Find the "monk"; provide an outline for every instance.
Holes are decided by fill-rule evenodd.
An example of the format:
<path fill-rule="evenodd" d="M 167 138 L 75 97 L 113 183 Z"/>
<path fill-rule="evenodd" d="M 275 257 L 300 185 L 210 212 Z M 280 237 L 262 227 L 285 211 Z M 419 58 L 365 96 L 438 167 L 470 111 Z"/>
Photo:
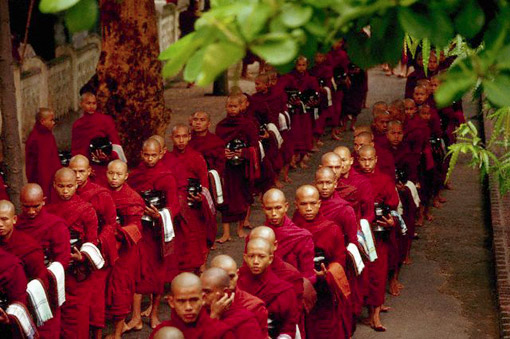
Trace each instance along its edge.
<path fill-rule="evenodd" d="M 334 112 L 332 122 L 333 127 L 332 132 L 332 138 L 335 140 L 340 140 L 342 129 L 339 124 L 341 123 L 343 98 L 351 83 L 348 74 L 350 61 L 345 48 L 344 40 L 341 39 L 334 42 L 331 49 L 327 55 L 327 62 L 332 68 L 336 78 L 338 80 L 342 79 L 342 81 L 338 81 L 336 90 L 333 93 L 333 102 Z"/>
<path fill-rule="evenodd" d="M 72 338 L 88 338 L 89 332 L 89 315 L 92 306 L 90 302 L 92 286 L 90 276 L 90 264 L 79 250 L 80 245 L 87 242 L 96 245 L 97 241 L 98 220 L 94 209 L 91 204 L 87 203 L 76 194 L 77 186 L 76 175 L 74 171 L 68 168 L 61 168 L 55 174 L 53 186 L 56 193 L 56 199 L 48 207 L 48 211 L 64 219 L 69 230 L 71 239 L 75 244 L 72 248 L 71 256 L 72 262 L 66 272 L 66 302 L 62 305 L 61 312 L 62 323 L 61 328 L 61 336 Z"/>
<path fill-rule="evenodd" d="M 369 307 L 369 315 L 368 324 L 376 331 L 385 331 L 386 329 L 381 322 L 380 315 L 381 307 L 384 303 L 386 282 L 388 275 L 388 262 L 389 238 L 388 233 L 394 232 L 396 223 L 392 216 L 388 215 L 383 215 L 375 219 L 375 223 L 383 229 L 374 232 L 376 243 L 376 247 L 378 258 L 373 262 L 368 263 L 369 281 L 369 294 L 365 302 Z M 364 146 L 359 151 L 362 173 L 370 180 L 374 194 L 375 203 L 379 204 L 383 204 L 394 210 L 398 207 L 399 200 L 393 179 L 378 170 L 376 166 L 377 162 L 377 158 L 375 148 L 368 146 Z"/>
<path fill-rule="evenodd" d="M 167 326 L 160 328 L 153 338 L 156 339 L 185 339 L 184 335 L 183 334 L 180 330 L 175 327 Z"/>
<path fill-rule="evenodd" d="M 106 280 L 110 270 L 108 267 L 112 266 L 118 258 L 118 254 L 115 235 L 116 229 L 116 207 L 108 190 L 104 187 L 92 182 L 89 180 L 92 170 L 90 166 L 88 158 L 80 154 L 72 157 L 69 163 L 69 168 L 75 172 L 78 186 L 77 195 L 85 201 L 92 205 L 96 213 L 98 220 L 98 241 L 101 246 L 101 250 L 103 257 L 107 263 L 102 269 L 91 273 L 92 295 L 92 302 L 94 309 L 90 315 L 90 324 L 95 338 L 101 338 L 101 332 L 105 325 L 105 296 Z"/>
<path fill-rule="evenodd" d="M 224 141 L 216 135 L 210 132 L 209 129 L 211 124 L 210 115 L 208 112 L 198 111 L 191 115 L 190 119 L 190 123 L 192 131 L 192 136 L 189 142 L 189 146 L 198 152 L 202 154 L 207 164 L 208 169 L 213 169 L 217 171 L 220 176 L 222 175 L 225 167 L 225 162 Z"/>
<path fill-rule="evenodd" d="M 313 241 L 310 232 L 297 227 L 287 215 L 289 205 L 283 192 L 277 189 L 269 189 L 263 196 L 262 200 L 263 210 L 266 218 L 265 225 L 270 227 L 274 230 L 278 244 L 275 254 L 298 269 L 301 273 L 303 277 L 314 283 L 317 278 L 313 269 Z"/>
<path fill-rule="evenodd" d="M 351 125 L 350 129 L 353 130 L 355 124 L 358 116 L 365 105 L 366 97 L 368 89 L 368 81 L 367 72 L 350 62 L 348 71 L 348 75 L 350 79 L 350 85 L 344 93 L 342 105 L 342 114 L 344 122 L 344 126 L 347 127 L 347 121 L 351 119 Z"/>
<path fill-rule="evenodd" d="M 315 258 L 322 261 L 317 261 L 315 270 L 317 277 L 315 288 L 318 292 L 318 300 L 314 307 L 307 317 L 306 326 L 308 338 L 350 338 L 351 332 L 351 311 L 349 303 L 350 289 L 345 273 L 346 261 L 346 249 L 344 245 L 339 245 L 345 240 L 341 228 L 333 222 L 325 218 L 320 212 L 321 201 L 318 190 L 314 186 L 304 185 L 297 189 L 295 202 L 296 210 L 293 220 L 298 226 L 308 230 L 312 233 L 315 247 Z"/>
<path fill-rule="evenodd" d="M 213 258 L 210 264 L 211 268 L 219 268 L 223 270 L 228 274 L 230 282 L 229 289 L 235 294 L 234 301 L 238 303 L 242 307 L 253 313 L 265 338 L 267 338 L 268 332 L 268 312 L 263 301 L 251 294 L 239 288 L 237 284 L 239 275 L 237 264 L 229 255 L 221 254 Z"/>
<path fill-rule="evenodd" d="M 216 129 L 216 133 L 220 138 L 224 140 L 226 164 L 225 170 L 223 175 L 224 183 L 224 188 L 225 210 L 222 212 L 223 236 L 216 241 L 223 243 L 231 239 L 230 232 L 230 223 L 237 222 L 237 233 L 239 237 L 244 238 L 247 234 L 243 229 L 245 220 L 250 206 L 253 202 L 253 184 L 260 176 L 260 162 L 258 152 L 259 145 L 258 142 L 259 137 L 257 129 L 249 119 L 241 115 L 241 95 L 227 97 L 226 105 L 227 117 L 218 123 Z M 231 150 L 226 147 L 232 141 L 237 139 L 240 140 L 247 146 L 237 150 Z"/>
<path fill-rule="evenodd" d="M 255 318 L 255 315 L 242 306 L 240 302 L 236 300 L 234 291 L 229 289 L 230 283 L 230 279 L 226 271 L 219 268 L 209 268 L 202 273 L 200 278 L 204 297 L 204 307 L 207 309 L 211 316 L 216 312 L 216 308 L 224 301 L 232 299 L 231 304 L 224 310 L 218 314 L 221 321 L 228 326 L 229 330 L 233 333 L 236 338 L 241 338 L 249 333 L 250 337 L 263 339 L 268 338 L 263 333 Z"/>
<path fill-rule="evenodd" d="M 39 184 L 42 188 L 45 196 L 49 198 L 54 175 L 57 170 L 62 167 L 58 154 L 58 150 L 55 138 L 52 132 L 55 125 L 55 115 L 54 111 L 48 108 L 40 108 L 36 115 L 36 122 L 33 129 L 28 136 L 25 147 L 26 170 L 27 182 Z"/>
<path fill-rule="evenodd" d="M 334 111 L 334 86 L 332 82 L 334 74 L 332 65 L 327 60 L 327 54 L 319 52 L 317 52 L 314 57 L 315 64 L 310 70 L 310 74 L 318 79 L 322 97 L 320 109 L 321 111 L 319 118 L 315 121 L 314 132 L 315 147 L 321 147 L 323 143 L 320 138 L 324 133 L 327 120 L 331 119 L 331 125 L 335 127 L 338 126 L 339 120 L 339 116 L 336 115 Z M 333 133 L 335 129 L 333 128 Z"/>
<path fill-rule="evenodd" d="M 202 287 L 200 278 L 192 273 L 185 272 L 176 276 L 172 281 L 170 294 L 168 300 L 171 310 L 171 320 L 162 322 L 159 326 L 154 329 L 149 338 L 151 339 L 158 335 L 159 331 L 168 326 L 173 326 L 180 330 L 183 334 L 185 338 L 197 338 L 212 339 L 231 338 L 233 335 L 229 330 L 227 325 L 223 323 L 218 319 L 212 318 L 207 312 L 204 306 Z M 223 299 L 228 306 L 228 297 Z M 218 315 L 212 314 L 216 317 Z"/>
<path fill-rule="evenodd" d="M 70 238 L 69 231 L 63 219 L 57 216 L 51 214 L 46 211 L 44 195 L 42 188 L 38 184 L 28 183 L 22 189 L 20 195 L 20 200 L 22 208 L 22 212 L 18 217 L 16 229 L 30 235 L 33 238 L 38 241 L 44 252 L 45 262 L 58 262 L 63 266 L 64 270 L 68 267 L 70 259 L 70 249 L 69 244 Z M 38 329 L 42 338 L 54 338 L 59 337 L 60 331 L 60 307 L 54 304 L 52 311 L 54 317 Z M 56 301 L 56 296 L 52 293 L 55 287 L 50 280 L 50 284 L 48 292 L 50 298 Z"/>
<path fill-rule="evenodd" d="M 378 112 L 374 116 L 373 124 L 372 125 L 372 129 L 374 140 L 376 144 L 381 140 L 385 140 L 385 135 L 387 131 L 389 121 L 391 120 L 391 116 L 389 112 L 387 111 L 381 111 L 383 112 Z"/>
<path fill-rule="evenodd" d="M 129 329 L 125 323 L 125 319 L 131 311 L 135 289 L 136 281 L 139 277 L 138 243 L 142 237 L 142 231 L 141 218 L 144 213 L 145 208 L 145 204 L 143 200 L 126 182 L 129 176 L 127 164 L 120 160 L 115 160 L 109 163 L 106 174 L 109 186 L 109 190 L 117 209 L 118 224 L 116 236 L 119 258 L 114 263 L 107 281 L 106 300 L 106 308 L 107 316 L 113 319 L 114 323 L 114 333 L 107 338 L 120 339 L 123 331 Z"/>
<path fill-rule="evenodd" d="M 173 127 L 171 136 L 173 147 L 165 164 L 174 174 L 177 186 L 177 194 L 180 211 L 180 217 L 176 229 L 176 244 L 179 255 L 179 271 L 194 271 L 203 270 L 210 248 L 214 243 L 217 228 L 216 223 L 214 205 L 208 189 L 209 185 L 206 162 L 201 154 L 191 148 L 188 144 L 191 138 L 191 132 L 189 126 L 178 124 Z M 195 188 L 196 184 L 201 185 L 201 191 L 195 192 L 189 191 Z"/>
<path fill-rule="evenodd" d="M 274 338 L 285 334 L 291 338 L 294 338 L 299 317 L 299 312 L 297 312 L 296 297 L 290 284 L 282 280 L 273 273 L 270 267 L 274 256 L 269 243 L 261 238 L 249 240 L 243 256 L 245 265 L 240 268 L 238 285 L 241 289 L 253 294 L 263 300 L 266 304 L 269 314 L 269 335 Z"/>
<path fill-rule="evenodd" d="M 164 290 L 164 284 L 167 279 L 167 271 L 172 267 L 176 276 L 178 269 L 177 254 L 174 250 L 175 242 L 164 240 L 162 227 L 173 227 L 174 222 L 179 214 L 180 208 L 177 196 L 177 187 L 176 180 L 172 172 L 161 162 L 161 145 L 156 139 L 147 139 L 143 144 L 141 154 L 142 162 L 130 174 L 128 181 L 132 188 L 139 193 L 150 191 L 163 193 L 165 198 L 165 205 L 158 207 L 151 205 L 145 207 L 145 214 L 150 219 L 143 222 L 142 240 L 138 243 L 139 251 L 139 261 L 141 276 L 137 284 L 133 308 L 133 316 L 127 327 L 139 328 L 143 325 L 141 317 L 141 310 L 142 294 L 148 294 L 152 296 L 153 303 L 150 316 L 152 329 L 156 327 L 160 322 L 158 315 L 160 300 Z M 170 213 L 170 220 L 163 219 L 159 211 L 165 207 Z"/>

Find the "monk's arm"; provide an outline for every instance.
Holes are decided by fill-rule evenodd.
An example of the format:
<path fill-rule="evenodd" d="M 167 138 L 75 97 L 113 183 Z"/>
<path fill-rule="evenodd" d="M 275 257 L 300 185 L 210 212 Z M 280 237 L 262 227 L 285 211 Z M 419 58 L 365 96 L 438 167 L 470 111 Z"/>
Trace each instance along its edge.
<path fill-rule="evenodd" d="M 51 229 L 54 234 L 52 238 L 53 240 L 52 244 L 53 254 L 54 257 L 52 259 L 61 263 L 64 268 L 64 271 L 68 267 L 70 259 L 70 236 L 69 231 L 64 222 L 63 221 L 55 224 Z"/>
<path fill-rule="evenodd" d="M 301 250 L 298 256 L 298 267 L 303 276 L 309 280 L 314 285 L 316 281 L 316 275 L 314 269 L 314 244 L 312 238 L 305 240 L 303 244 L 300 245 Z"/>

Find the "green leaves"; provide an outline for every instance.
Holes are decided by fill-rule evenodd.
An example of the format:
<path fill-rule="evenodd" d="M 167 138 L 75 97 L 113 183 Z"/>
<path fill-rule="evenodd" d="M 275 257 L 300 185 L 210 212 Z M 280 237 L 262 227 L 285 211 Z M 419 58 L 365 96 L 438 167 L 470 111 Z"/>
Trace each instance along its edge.
<path fill-rule="evenodd" d="M 439 108 L 449 106 L 454 101 L 461 99 L 464 94 L 476 84 L 477 80 L 477 76 L 463 60 L 455 66 L 451 68 L 444 80 L 436 91 L 434 97 Z"/>
<path fill-rule="evenodd" d="M 65 15 L 65 22 L 68 29 L 73 33 L 89 30 L 93 28 L 97 20 L 99 12 L 98 11 L 98 6 L 96 0 L 80 0 L 79 2 L 68 10 Z"/>
<path fill-rule="evenodd" d="M 245 48 L 228 42 L 221 42 L 219 43 L 211 44 L 206 49 L 203 58 L 201 69 L 196 78 L 196 81 L 199 86 L 204 86 L 214 81 L 217 76 L 228 68 L 229 66 L 238 62 L 245 56 Z"/>
<path fill-rule="evenodd" d="M 72 7 L 80 1 L 81 0 L 42 0 L 39 4 L 39 10 L 43 13 L 54 13 L 62 11 L 68 9 Z"/>
<path fill-rule="evenodd" d="M 247 41 L 250 41 L 254 39 L 258 33 L 262 31 L 266 24 L 271 14 L 272 10 L 268 5 L 257 3 L 253 3 L 244 6 L 241 8 L 236 19 L 239 26 L 241 32 Z"/>
<path fill-rule="evenodd" d="M 457 31 L 462 35 L 467 38 L 471 38 L 475 36 L 480 30 L 483 26 L 485 21 L 485 16 L 482 10 L 478 4 L 476 0 L 470 0 L 463 4 L 460 13 L 456 16 L 455 21 L 455 26 Z"/>
<path fill-rule="evenodd" d="M 403 29 L 413 37 L 422 39 L 423 38 L 430 37 L 431 33 L 431 24 L 427 16 L 417 11 L 407 7 L 399 8 L 398 15 L 398 19 Z"/>
<path fill-rule="evenodd" d="M 488 100 L 497 107 L 506 106 L 510 106 L 510 76 L 504 74 L 500 74 L 493 80 L 489 80 L 485 79 L 482 83 Z"/>
<path fill-rule="evenodd" d="M 282 22 L 290 28 L 295 28 L 299 27 L 303 25 L 309 21 L 311 17 L 313 12 L 312 8 L 305 6 L 301 6 L 296 3 L 285 3 L 282 7 L 281 16 Z"/>
<path fill-rule="evenodd" d="M 283 33 L 271 33 L 261 37 L 250 46 L 251 51 L 273 65 L 281 65 L 290 62 L 297 56 L 298 46 L 296 42 L 290 35 Z"/>

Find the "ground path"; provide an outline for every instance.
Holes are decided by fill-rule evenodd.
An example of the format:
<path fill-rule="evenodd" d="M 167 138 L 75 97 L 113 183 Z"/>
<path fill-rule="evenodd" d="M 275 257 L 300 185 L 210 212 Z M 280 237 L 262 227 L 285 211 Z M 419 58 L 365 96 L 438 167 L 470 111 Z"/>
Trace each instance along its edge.
<path fill-rule="evenodd" d="M 406 286 L 400 297 L 387 297 L 387 305 L 392 307 L 390 312 L 382 316 L 382 320 L 388 331 L 384 333 L 377 333 L 360 323 L 353 338 L 498 338 L 497 315 L 493 293 L 494 285 L 489 233 L 484 223 L 483 196 L 477 173 L 462 164 L 455 170 L 453 182 L 454 190 L 445 192 L 448 201 L 442 209 L 433 211 L 436 220 L 418 229 L 421 238 L 414 243 L 413 252 L 414 263 L 402 269 L 401 280 Z M 172 123 L 187 122 L 188 116 L 197 109 L 212 112 L 213 126 L 224 117 L 224 97 L 207 96 L 211 89 L 192 88 L 188 90 L 183 82 L 172 84 L 165 94 L 167 105 L 173 109 Z M 378 100 L 390 101 L 403 96 L 404 80 L 385 76 L 380 70 L 372 70 L 369 74 L 369 91 L 367 106 Z M 291 173 L 293 184 L 285 186 L 284 191 L 291 204 L 298 186 L 312 181 L 314 169 L 298 169 Z M 240 265 L 244 242 L 234 236 L 234 241 L 219 246 L 210 256 L 224 253 L 231 255 Z M 351 146 L 352 134 L 348 132 L 340 143 L 327 138 L 321 152 L 328 151 L 341 144 Z M 263 224 L 263 216 L 258 200 L 254 205 L 251 220 L 253 227 Z M 146 318 L 143 331 L 126 334 L 124 338 L 147 338 L 150 331 Z M 360 123 L 369 123 L 370 114 L 367 109 L 360 116 Z M 240 86 L 248 92 L 253 92 L 252 83 L 241 81 Z M 168 319 L 169 308 L 165 304 L 161 311 L 161 319 Z M 474 105 L 466 103 L 465 108 L 469 116 L 474 114 Z M 311 168 L 316 168 L 319 157 L 319 152 L 312 159 Z"/>

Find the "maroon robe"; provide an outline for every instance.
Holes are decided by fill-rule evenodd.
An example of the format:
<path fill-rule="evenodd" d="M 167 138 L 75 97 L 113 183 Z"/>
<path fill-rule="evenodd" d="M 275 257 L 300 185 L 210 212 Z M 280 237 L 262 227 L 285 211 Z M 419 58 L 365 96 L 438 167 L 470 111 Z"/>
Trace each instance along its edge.
<path fill-rule="evenodd" d="M 188 195 L 188 178 L 198 179 L 204 191 L 208 187 L 207 165 L 201 154 L 187 146 L 183 153 L 174 148 L 174 150 L 168 153 L 168 157 L 165 164 L 173 173 L 176 178 L 178 202 L 180 209 L 180 217 L 175 229 L 176 235 L 176 245 L 179 256 L 179 270 L 193 271 L 203 265 L 207 257 L 209 248 L 214 240 L 210 238 L 216 236 L 216 221 L 214 216 L 203 193 L 202 194 L 202 202 L 195 206 L 189 206 L 187 201 Z"/>
<path fill-rule="evenodd" d="M 216 131 L 216 135 L 223 139 L 226 145 L 234 139 L 241 139 L 248 147 L 243 149 L 242 156 L 245 160 L 243 164 L 238 165 L 234 165 L 227 160 L 223 177 L 224 181 L 224 191 L 225 209 L 222 213 L 222 223 L 241 221 L 245 219 L 248 207 L 253 203 L 253 182 L 257 178 L 255 172 L 258 167 L 260 174 L 259 160 L 252 154 L 258 154 L 258 132 L 254 125 L 246 118 L 241 116 L 231 117 L 228 116 L 217 124 Z M 251 169 L 255 170 L 252 173 Z"/>
<path fill-rule="evenodd" d="M 207 168 L 216 170 L 221 177 L 225 168 L 225 142 L 220 138 L 216 135 L 208 131 L 205 136 L 200 136 L 193 134 L 188 146 L 192 148 L 203 156 L 207 164 Z"/>
<path fill-rule="evenodd" d="M 222 315 L 221 322 L 227 326 L 229 331 L 237 338 L 242 338 L 249 334 L 250 338 L 259 339 L 267 339 L 267 332 L 265 336 L 263 331 L 259 325 L 254 314 L 243 307 L 240 301 L 239 302 L 236 295 L 231 305 Z"/>
<path fill-rule="evenodd" d="M 342 115 L 345 116 L 349 115 L 356 116 L 360 113 L 365 103 L 367 93 L 368 89 L 368 79 L 367 72 L 361 69 L 357 68 L 349 68 L 349 77 L 351 81 L 350 87 L 345 90 L 343 98 L 342 107 Z"/>
<path fill-rule="evenodd" d="M 379 139 L 375 144 L 376 153 L 377 157 L 377 166 L 381 172 L 387 175 L 394 180 L 395 178 L 395 161 L 392 150 L 392 147 L 387 138 L 382 139 Z"/>
<path fill-rule="evenodd" d="M 58 153 L 58 150 L 55 138 L 53 134 L 49 129 L 37 122 L 27 138 L 25 149 L 26 169 L 27 182 L 32 183 L 36 183 L 40 185 L 43 190 L 45 196 L 49 198 L 55 172 L 62 167 Z"/>
<path fill-rule="evenodd" d="M 72 338 L 83 339 L 88 338 L 89 330 L 89 316 L 92 305 L 90 300 L 93 286 L 92 287 L 90 275 L 82 278 L 76 275 L 74 270 L 86 267 L 89 263 L 85 262 L 71 265 L 66 271 L 66 301 L 61 308 L 61 336 L 67 338 Z M 97 238 L 98 221 L 94 208 L 88 203 L 75 194 L 70 200 L 64 201 L 59 199 L 53 201 L 47 207 L 49 212 L 63 218 L 71 234 L 71 238 L 77 238 L 81 243 L 90 242 L 97 245 Z"/>
<path fill-rule="evenodd" d="M 252 274 L 246 266 L 242 266 L 239 270 L 239 277 L 238 284 L 239 288 L 260 298 L 265 302 L 271 320 L 275 330 L 269 332 L 276 337 L 280 334 L 287 334 L 293 339 L 296 332 L 296 325 L 299 321 L 300 315 L 299 309 L 296 303 L 296 297 L 290 284 L 282 280 L 272 272 L 271 268 L 267 268 L 265 272 L 256 276 Z"/>
<path fill-rule="evenodd" d="M 164 321 L 154 329 L 150 335 L 149 339 L 152 339 L 157 332 L 162 328 L 166 326 L 175 327 L 181 331 L 186 339 L 220 339 L 235 338 L 232 332 L 230 332 L 229 327 L 220 320 L 210 318 L 205 308 L 202 308 L 196 321 L 192 324 L 184 323 L 173 310 L 171 313 L 171 320 Z"/>
<path fill-rule="evenodd" d="M 242 290 L 236 285 L 235 294 L 235 300 L 244 308 L 253 313 L 262 332 L 266 339 L 268 334 L 268 326 L 267 322 L 268 318 L 268 311 L 263 301 L 257 297 L 247 292 Z"/>
<path fill-rule="evenodd" d="M 359 218 L 367 219 L 370 223 L 374 218 L 374 205 L 372 188 L 370 182 L 361 174 L 352 167 L 349 171 L 348 176 L 343 176 L 339 178 L 339 183 L 355 187 L 358 193 L 359 205 Z"/>
<path fill-rule="evenodd" d="M 335 74 L 347 74 L 349 65 L 350 62 L 346 51 L 341 48 L 337 49 L 333 49 L 328 52 L 327 59 L 327 63 L 330 64 Z M 332 126 L 339 126 L 340 120 L 342 113 L 342 105 L 344 94 L 344 89 L 338 87 L 336 91 L 333 91 L 333 105 Z M 338 83 L 337 86 L 341 86 Z"/>
<path fill-rule="evenodd" d="M 136 292 L 140 294 L 162 294 L 164 290 L 164 284 L 167 280 L 167 268 L 168 270 L 171 266 L 177 275 L 177 262 L 174 258 L 180 255 L 174 252 L 174 241 L 165 244 L 162 239 L 162 225 L 158 223 L 156 228 L 153 223 L 148 222 L 143 224 L 142 232 L 143 236 L 138 245 L 139 251 L 140 278 L 137 282 Z M 177 194 L 176 180 L 172 172 L 159 160 L 154 167 L 149 167 L 143 162 L 131 172 L 128 181 L 130 186 L 139 193 L 150 190 L 162 191 L 165 195 L 166 201 L 166 207 L 169 211 L 173 222 L 179 214 L 180 209 Z"/>
<path fill-rule="evenodd" d="M 310 71 L 310 75 L 314 76 L 319 82 L 321 90 L 321 103 L 320 110 L 321 110 L 319 118 L 315 121 L 313 133 L 317 136 L 321 136 L 324 132 L 326 125 L 326 121 L 329 119 L 336 119 L 332 123 L 333 127 L 338 125 L 338 120 L 334 110 L 335 91 L 332 83 L 333 73 L 333 67 L 327 61 L 321 64 L 315 64 L 313 68 Z M 331 95 L 332 105 L 328 107 L 328 97 L 325 87 L 329 88 Z"/>
<path fill-rule="evenodd" d="M 318 299 L 313 309 L 307 316 L 307 338 L 350 338 L 351 330 L 351 308 L 349 304 L 349 295 L 344 295 L 338 286 L 333 281 L 322 278 L 317 280 L 315 287 L 317 291 Z M 299 213 L 295 213 L 293 220 L 296 224 L 312 233 L 315 247 L 317 249 L 321 249 L 324 253 L 328 264 L 335 262 L 345 268 L 346 264 L 346 250 L 345 246 L 339 244 L 344 240 L 344 236 L 340 227 L 320 214 L 319 213 L 313 221 L 306 221 Z M 341 279 L 347 280 L 345 273 Z"/>
<path fill-rule="evenodd" d="M 292 265 L 299 270 L 303 277 L 311 281 L 310 282 L 315 283 L 316 277 L 314 270 L 313 257 L 314 259 L 314 247 L 311 233 L 295 225 L 289 217 L 285 216 L 283 223 L 280 227 L 274 227 L 266 222 L 265 225 L 272 228 L 274 230 L 278 244 L 277 249 L 274 254 L 280 256 L 283 260 Z"/>
<path fill-rule="evenodd" d="M 141 218 L 144 213 L 145 204 L 143 200 L 128 184 L 124 184 L 119 191 L 110 190 L 111 195 L 117 208 L 117 214 L 120 220 L 118 230 L 118 237 L 120 244 L 119 252 L 119 257 L 113 266 L 107 281 L 106 298 L 106 312 L 108 317 L 114 320 L 119 320 L 123 319 L 131 312 L 131 308 L 135 291 L 136 281 L 140 274 L 139 270 L 138 247 L 137 243 L 140 242 L 142 229 Z"/>
<path fill-rule="evenodd" d="M 336 191 L 330 198 L 326 199 L 322 198 L 321 203 L 320 212 L 329 220 L 333 221 L 340 227 L 341 231 L 345 238 L 344 242 L 347 246 L 349 243 L 358 244 L 357 235 L 357 219 L 354 210 L 347 201 L 340 197 Z"/>

